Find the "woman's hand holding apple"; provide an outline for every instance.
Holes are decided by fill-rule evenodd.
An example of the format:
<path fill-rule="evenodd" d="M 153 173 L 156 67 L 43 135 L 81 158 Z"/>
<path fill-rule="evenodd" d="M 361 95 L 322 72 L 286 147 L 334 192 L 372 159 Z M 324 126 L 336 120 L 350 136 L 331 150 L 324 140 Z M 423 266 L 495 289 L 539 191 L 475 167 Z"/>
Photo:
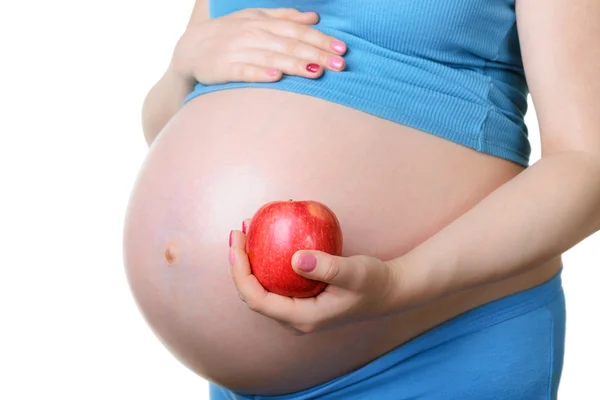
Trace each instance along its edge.
<path fill-rule="evenodd" d="M 319 202 L 272 202 L 262 207 L 252 220 L 244 221 L 245 231 L 233 230 L 230 239 L 230 261 L 233 279 L 242 300 L 254 311 L 273 319 L 300 334 L 310 333 L 350 323 L 386 315 L 392 311 L 399 280 L 396 270 L 391 264 L 369 256 L 341 257 L 341 229 L 333 212 Z M 259 267 L 254 275 L 250 260 Z M 282 216 L 278 224 L 274 224 L 277 212 Z M 270 212 L 261 213 L 265 206 L 271 206 Z M 269 249 L 275 250 L 279 255 L 270 254 Z M 271 247 L 264 241 L 271 240 Z"/>

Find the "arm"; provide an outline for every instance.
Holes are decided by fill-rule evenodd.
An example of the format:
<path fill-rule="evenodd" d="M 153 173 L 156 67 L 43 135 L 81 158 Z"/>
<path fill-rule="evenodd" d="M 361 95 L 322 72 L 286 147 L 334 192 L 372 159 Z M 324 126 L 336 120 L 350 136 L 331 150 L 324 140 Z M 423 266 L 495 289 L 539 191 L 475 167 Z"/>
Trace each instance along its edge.
<path fill-rule="evenodd" d="M 307 333 L 403 311 L 467 289 L 495 282 L 521 273 L 558 257 L 565 251 L 600 229 L 600 113 L 597 109 L 600 102 L 600 2 L 596 0 L 517 0 L 517 16 L 526 74 L 539 119 L 542 138 L 542 159 L 499 188 L 439 232 L 404 255 L 387 262 L 368 256 L 339 257 L 312 250 L 301 250 L 292 257 L 292 265 L 298 275 L 328 283 L 324 292 L 313 298 L 296 299 L 267 292 L 252 274 L 245 248 L 244 232 L 233 231 L 229 258 L 236 287 L 250 309 L 278 321 L 296 333 Z"/>
<path fill-rule="evenodd" d="M 192 76 L 186 76 L 176 69 L 172 62 L 159 81 L 151 88 L 144 101 L 142 109 L 142 127 L 147 144 L 150 145 L 170 119 L 177 112 L 186 96 L 192 91 L 195 81 Z M 208 5 L 207 0 L 196 0 L 188 25 L 209 19 L 208 12 Z"/>
<path fill-rule="evenodd" d="M 600 229 L 600 75 L 600 3 L 596 0 L 517 0 L 517 17 L 526 74 L 540 124 L 542 147 L 542 159 L 491 194 L 469 211 L 429 239 L 405 255 L 391 262 L 397 270 L 398 285 L 402 288 L 394 302 L 397 306 L 426 302 L 466 289 L 493 282 L 525 272 L 529 268 L 556 257 Z"/>

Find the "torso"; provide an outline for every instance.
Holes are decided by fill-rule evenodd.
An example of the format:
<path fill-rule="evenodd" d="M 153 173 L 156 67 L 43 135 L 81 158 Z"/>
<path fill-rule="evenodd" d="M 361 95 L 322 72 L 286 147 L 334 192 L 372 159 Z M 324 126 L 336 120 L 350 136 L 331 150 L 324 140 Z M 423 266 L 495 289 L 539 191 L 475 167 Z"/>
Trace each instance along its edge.
<path fill-rule="evenodd" d="M 487 287 L 482 287 L 403 314 L 304 336 L 293 336 L 275 322 L 250 311 L 238 297 L 228 271 L 227 240 L 230 229 L 240 229 L 240 223 L 264 203 L 278 199 L 311 199 L 323 202 L 335 211 L 344 229 L 344 255 L 369 254 L 386 260 L 399 256 L 437 232 L 499 186 L 522 171 L 522 167 L 435 136 L 342 106 L 299 94 L 265 89 L 240 89 L 211 93 L 192 100 L 172 119 L 151 148 L 133 192 L 125 228 L 125 261 L 132 290 L 147 321 L 166 346 L 188 367 L 204 377 L 236 391 L 266 395 L 291 392 L 313 386 L 349 372 L 431 328 L 473 307 L 548 281 L 560 268 L 560 259 L 532 267 L 528 273 Z"/>

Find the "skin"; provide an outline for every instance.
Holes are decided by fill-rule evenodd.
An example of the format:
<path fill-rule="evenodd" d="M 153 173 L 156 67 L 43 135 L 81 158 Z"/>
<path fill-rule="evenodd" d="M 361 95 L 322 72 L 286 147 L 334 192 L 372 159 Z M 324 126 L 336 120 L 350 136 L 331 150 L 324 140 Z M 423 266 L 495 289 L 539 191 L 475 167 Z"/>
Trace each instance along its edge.
<path fill-rule="evenodd" d="M 264 395 L 287 393 L 325 382 L 362 365 L 427 330 L 473 307 L 545 282 L 560 270 L 560 254 L 600 228 L 600 123 L 593 107 L 599 103 L 598 65 L 600 6 L 595 0 L 579 1 L 579 8 L 564 0 L 519 0 L 516 5 L 525 65 L 540 124 L 544 158 L 527 170 L 509 162 L 470 150 L 460 145 L 335 104 L 297 94 L 255 89 L 218 92 L 195 99 L 176 113 L 153 143 L 132 194 L 125 227 L 125 262 L 132 292 L 149 325 L 176 357 L 196 373 L 233 390 Z M 266 296 L 244 270 L 243 232 L 233 232 L 234 266 L 229 268 L 226 243 L 229 231 L 263 204 L 277 198 L 318 199 L 335 210 L 344 231 L 344 256 L 333 260 L 316 253 L 319 263 L 310 278 L 330 276 L 341 292 L 303 313 L 298 302 L 282 304 L 275 296 Z M 373 290 L 355 277 L 387 283 L 379 301 L 365 301 Z M 267 144 L 278 152 L 262 152 Z"/>
<path fill-rule="evenodd" d="M 470 289 L 501 281 L 521 274 L 540 264 L 560 257 L 562 253 L 600 229 L 600 117 L 594 108 L 600 103 L 600 80 L 596 75 L 600 68 L 600 4 L 592 0 L 579 0 L 577 8 L 567 1 L 555 0 L 552 9 L 541 13 L 533 8 L 534 0 L 518 2 L 517 15 L 523 51 L 523 59 L 532 97 L 539 112 L 543 156 L 540 161 L 500 187 L 461 216 L 406 254 L 385 262 L 372 257 L 339 258 L 316 252 L 306 252 L 296 255 L 315 259 L 316 269 L 310 273 L 297 272 L 308 278 L 325 281 L 332 275 L 341 288 L 352 289 L 345 297 L 329 295 L 307 300 L 292 299 L 267 294 L 250 275 L 243 250 L 234 246 L 232 252 L 238 261 L 234 268 L 234 277 L 238 290 L 253 310 L 274 318 L 303 333 L 400 312 Z M 381 282 L 381 286 L 363 287 L 364 275 Z M 237 234 L 236 243 L 244 241 Z"/>
<path fill-rule="evenodd" d="M 216 19 L 208 20 L 208 0 L 198 0 L 195 5 L 186 29 L 176 45 L 170 65 L 162 77 L 153 87 L 144 102 L 142 113 L 142 125 L 147 143 L 151 144 L 160 131 L 177 111 L 186 96 L 197 82 L 207 85 L 233 81 L 250 82 L 272 82 L 281 79 L 283 74 L 300 76 L 310 79 L 318 79 L 326 69 L 333 72 L 344 70 L 346 46 L 342 41 L 321 32 L 310 26 L 319 22 L 319 15 L 314 12 L 303 12 L 290 8 L 262 9 L 244 9 Z"/>

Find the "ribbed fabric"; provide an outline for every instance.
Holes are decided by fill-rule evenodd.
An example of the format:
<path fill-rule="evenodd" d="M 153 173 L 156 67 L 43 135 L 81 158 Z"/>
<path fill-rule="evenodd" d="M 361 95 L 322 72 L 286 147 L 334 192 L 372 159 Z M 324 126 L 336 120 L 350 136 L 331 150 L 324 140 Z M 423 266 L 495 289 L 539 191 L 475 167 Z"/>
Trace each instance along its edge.
<path fill-rule="evenodd" d="M 527 110 L 528 91 L 523 69 L 516 26 L 514 0 L 372 0 L 368 1 L 348 0 L 210 0 L 211 19 L 245 8 L 295 7 L 303 11 L 317 11 L 321 18 L 315 28 L 344 41 L 349 48 L 345 57 L 347 68 L 342 72 L 326 72 L 317 80 L 294 76 L 284 76 L 280 81 L 271 83 L 248 83 L 236 82 L 206 86 L 198 83 L 185 102 L 205 93 L 228 89 L 248 87 L 279 89 L 321 98 L 436 135 L 485 153 L 528 166 L 530 149 L 524 117 Z"/>

